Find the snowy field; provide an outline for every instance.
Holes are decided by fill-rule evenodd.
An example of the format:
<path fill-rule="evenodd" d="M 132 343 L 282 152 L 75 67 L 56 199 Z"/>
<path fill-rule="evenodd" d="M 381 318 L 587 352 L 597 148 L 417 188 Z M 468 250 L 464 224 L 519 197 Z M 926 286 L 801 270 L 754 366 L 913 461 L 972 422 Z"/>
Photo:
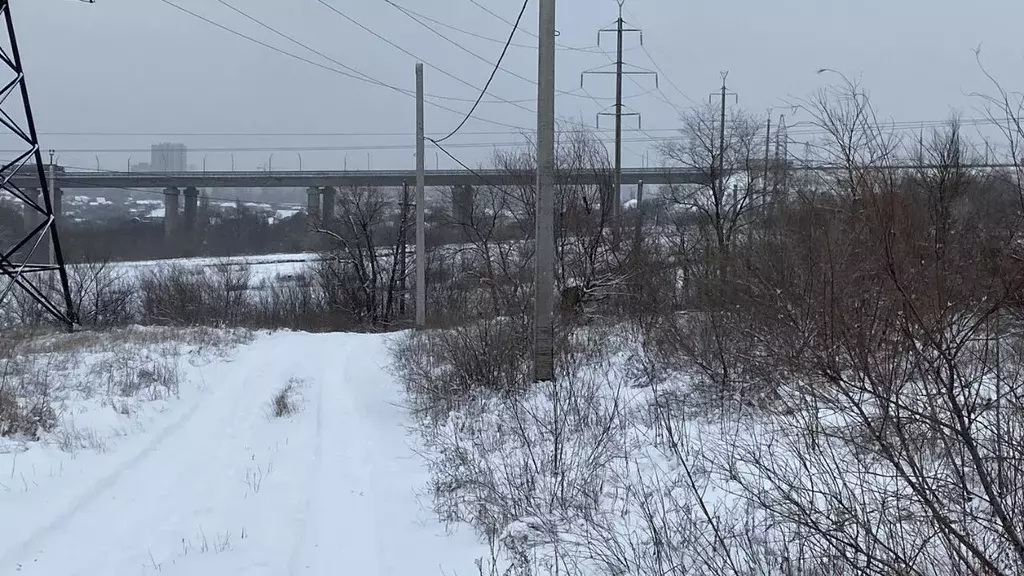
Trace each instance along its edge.
<path fill-rule="evenodd" d="M 254 256 L 191 258 L 185 258 L 149 261 L 115 263 L 111 265 L 113 269 L 131 276 L 136 276 L 147 271 L 172 266 L 182 266 L 199 269 L 207 269 L 225 265 L 248 269 L 252 275 L 252 280 L 257 283 L 262 280 L 272 281 L 276 279 L 293 276 L 302 272 L 321 257 L 318 253 L 299 253 L 295 254 L 277 254 Z"/>
<path fill-rule="evenodd" d="M 468 528 L 450 536 L 421 503 L 418 494 L 429 482 L 429 471 L 413 450 L 399 388 L 385 372 L 387 338 L 373 335 L 278 333 L 173 332 L 136 328 L 111 334 L 58 336 L 32 345 L 13 358 L 50 379 L 48 391 L 59 399 L 60 424 L 37 441 L 5 439 L 0 450 L 0 574 L 97 576 L 158 573 L 190 575 L 261 574 L 467 575 L 476 573 L 474 559 L 483 555 Z M 272 400 L 285 389 L 295 413 L 275 418 Z"/>

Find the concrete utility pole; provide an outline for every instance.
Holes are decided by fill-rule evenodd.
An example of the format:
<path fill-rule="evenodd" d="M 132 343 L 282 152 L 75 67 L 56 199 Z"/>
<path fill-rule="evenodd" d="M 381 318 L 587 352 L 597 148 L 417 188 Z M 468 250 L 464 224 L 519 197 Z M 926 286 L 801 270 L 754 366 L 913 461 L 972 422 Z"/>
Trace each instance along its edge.
<path fill-rule="evenodd" d="M 51 201 L 53 222 L 51 226 L 57 226 L 60 217 L 62 212 L 62 199 L 61 194 L 58 190 L 56 180 L 56 174 L 54 162 L 54 151 L 50 149 L 49 154 L 48 177 L 49 190 L 51 195 Z M 57 255 L 53 243 L 48 236 L 46 237 L 48 257 L 48 263 L 52 265 L 57 264 Z"/>
<path fill-rule="evenodd" d="M 643 193 L 644 185 L 643 180 L 640 180 L 637 185 L 636 210 L 637 208 L 634 237 L 634 248 L 637 252 L 637 257 L 642 241 L 643 219 Z"/>
<path fill-rule="evenodd" d="M 425 327 L 426 285 L 425 227 L 425 145 L 424 122 L 424 96 L 423 63 L 417 63 L 415 68 L 416 72 L 416 90 L 417 94 L 416 113 L 416 225 L 416 328 L 421 329 Z"/>
<path fill-rule="evenodd" d="M 408 260 L 408 255 L 407 251 L 408 245 L 407 233 L 409 225 L 408 217 L 410 204 L 409 183 L 403 181 L 401 227 L 399 231 L 400 237 L 400 262 L 401 294 L 399 302 L 399 314 L 403 321 L 406 319 L 406 314 L 408 295 L 408 278 L 407 274 Z"/>
<path fill-rule="evenodd" d="M 554 299 L 555 295 L 554 278 L 554 203 L 555 165 L 555 76 L 556 0 L 539 0 L 539 38 L 537 133 L 537 164 L 535 294 L 534 355 L 534 377 L 537 382 L 554 381 Z"/>
<path fill-rule="evenodd" d="M 766 203 L 768 198 L 768 185 L 770 174 L 769 166 L 771 145 L 772 124 L 771 115 L 772 111 L 769 107 L 767 115 L 766 136 L 765 144 L 764 169 L 761 204 Z"/>

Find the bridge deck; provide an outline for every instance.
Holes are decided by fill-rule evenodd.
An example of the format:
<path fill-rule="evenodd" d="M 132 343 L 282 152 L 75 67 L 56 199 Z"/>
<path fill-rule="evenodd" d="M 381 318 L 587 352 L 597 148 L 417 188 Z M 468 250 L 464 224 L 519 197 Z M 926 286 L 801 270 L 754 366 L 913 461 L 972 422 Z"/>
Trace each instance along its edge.
<path fill-rule="evenodd" d="M 415 182 L 415 171 L 326 171 L 224 172 L 220 171 L 167 173 L 141 172 L 62 172 L 57 175 L 58 186 L 63 189 L 90 188 L 184 188 L 190 186 L 200 188 L 300 188 L 334 186 L 370 185 L 396 188 L 406 182 L 413 186 Z M 531 183 L 535 177 L 532 173 L 512 174 L 499 170 L 479 170 L 475 172 L 460 170 L 428 170 L 426 174 L 426 185 L 432 187 L 467 185 L 509 185 Z M 622 181 L 623 185 L 635 185 L 641 180 L 649 184 L 690 184 L 707 182 L 705 175 L 697 171 L 680 169 L 649 168 L 623 170 Z M 23 188 L 37 186 L 34 172 L 23 170 L 12 178 L 12 183 Z M 608 176 L 595 173 L 583 173 L 578 176 L 584 183 L 598 184 Z"/>

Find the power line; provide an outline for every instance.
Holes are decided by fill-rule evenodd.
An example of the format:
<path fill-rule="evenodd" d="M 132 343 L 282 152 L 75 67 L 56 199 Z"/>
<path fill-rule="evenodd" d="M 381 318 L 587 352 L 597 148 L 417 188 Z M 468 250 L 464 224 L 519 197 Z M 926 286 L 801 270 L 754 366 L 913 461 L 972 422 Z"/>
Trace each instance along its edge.
<path fill-rule="evenodd" d="M 229 3 L 225 0 L 216 0 L 221 4 L 260 26 L 285 39 L 363 78 L 370 83 L 376 84 L 405 93 L 405 91 L 396 87 L 374 79 L 366 74 L 339 61 L 326 54 L 311 47 L 267 24 L 255 17 Z"/>
<path fill-rule="evenodd" d="M 505 56 L 523 17 L 530 0 L 524 0 L 522 8 L 510 33 L 507 41 L 485 85 L 481 91 L 479 97 L 465 117 L 454 130 L 439 140 L 435 141 L 436 144 L 447 140 L 456 134 L 466 123 L 472 116 L 483 97 L 489 88 Z M 390 5 L 397 6 L 389 1 Z"/>
<path fill-rule="evenodd" d="M 396 4 L 390 0 L 385 0 L 385 2 L 395 8 L 415 22 L 433 33 L 444 40 L 477 59 L 489 64 L 491 63 L 487 59 L 445 35 L 421 20 L 415 15 L 403 7 Z M 536 86 L 536 81 L 508 70 L 500 67 L 500 64 L 507 52 L 513 38 L 520 25 L 521 21 L 530 0 L 526 0 L 516 20 L 512 25 L 512 31 L 508 39 L 505 43 L 500 57 L 497 64 L 491 74 L 492 80 L 498 69 L 516 78 L 532 84 Z"/>
<path fill-rule="evenodd" d="M 444 22 L 425 15 L 395 3 L 390 0 L 385 0 L 390 4 L 396 8 L 410 15 L 414 15 L 420 19 L 425 20 L 434 24 L 475 38 L 500 44 L 504 44 L 505 40 L 490 37 L 466 30 Z M 537 46 L 533 45 L 514 43 L 508 44 L 513 47 L 536 50 Z"/>
<path fill-rule="evenodd" d="M 473 32 L 431 17 L 404 6 L 399 5 L 390 0 L 386 0 L 391 4 L 403 11 L 434 24 L 474 38 L 499 44 L 504 44 L 505 40 L 491 37 Z M 559 45 L 557 49 L 568 51 L 580 51 L 591 50 L 595 53 L 599 51 L 600 47 L 575 48 Z M 515 47 L 537 51 L 537 45 L 525 44 L 512 42 L 510 46 Z M 533 35 L 528 30 L 521 30 L 524 32 Z"/>
<path fill-rule="evenodd" d="M 318 152 L 342 151 L 347 152 L 400 150 L 414 149 L 414 144 L 398 143 L 394 144 L 345 146 L 305 146 L 221 147 L 188 148 L 192 152 Z M 897 132 L 909 132 L 924 129 L 940 128 L 948 124 L 948 119 L 922 122 L 896 122 L 883 124 L 883 129 L 891 129 Z M 653 128 L 651 129 L 636 129 L 644 138 L 624 138 L 623 143 L 643 143 L 667 141 L 678 139 L 670 135 L 656 136 L 651 133 L 679 133 L 679 128 Z M 449 148 L 462 148 L 471 149 L 522 146 L 524 141 L 513 141 L 465 142 L 449 144 Z M 149 152 L 150 148 L 68 148 L 59 150 L 64 153 L 124 153 Z M 789 128 L 788 133 L 792 136 L 814 136 L 829 135 L 829 130 L 814 126 L 810 126 L 803 128 Z M 462 133 L 462 135 L 506 135 L 513 136 L 522 135 L 522 132 L 493 132 L 491 133 Z M 961 126 L 980 126 L 993 124 L 993 121 L 979 119 L 973 122 L 962 121 Z M 598 134 L 611 133 L 611 128 L 591 129 Z M 0 149 L 0 153 L 16 153 L 20 150 L 8 149 Z M 601 142 L 607 143 L 613 141 L 607 138 L 597 138 Z M 408 134 L 393 133 L 398 136 L 408 136 Z M 636 155 L 636 151 L 623 148 Z M 736 120 L 727 120 L 728 125 Z"/>
<path fill-rule="evenodd" d="M 571 51 L 594 54 L 604 52 L 598 47 L 585 47 L 587 48 L 575 47 L 556 43 L 556 48 L 564 50 Z M 476 0 L 468 0 L 474 5 L 495 18 L 511 26 L 511 22 L 480 3 Z M 522 30 L 527 34 L 538 39 L 538 35 L 528 30 Z"/>
<path fill-rule="evenodd" d="M 468 171 L 485 183 L 485 185 L 498 190 L 504 194 L 508 195 L 508 192 L 502 187 L 494 184 L 488 179 L 467 165 L 457 157 L 451 153 L 437 141 L 433 139 L 429 139 L 438 149 L 464 169 Z"/>
<path fill-rule="evenodd" d="M 364 74 L 361 76 L 347 71 L 334 68 L 282 49 L 226 26 L 168 0 L 159 0 L 162 2 L 182 12 L 222 30 L 273 51 L 324 70 L 362 82 L 387 88 L 410 97 L 415 97 L 412 91 L 394 86 L 372 78 Z M 479 121 L 505 127 L 526 130 L 522 127 L 478 117 Z M 427 100 L 426 102 L 432 106 L 461 116 L 462 112 Z M 459 101 L 464 101 L 459 99 L 443 96 L 433 95 L 432 98 Z M 513 103 L 506 100 L 500 102 Z"/>
<path fill-rule="evenodd" d="M 89 131 L 71 132 L 54 131 L 37 133 L 46 136 L 94 137 L 305 137 L 316 138 L 361 137 L 386 137 L 405 138 L 415 135 L 411 132 L 158 132 L 93 132 Z M 882 123 L 884 128 L 892 128 L 901 131 L 936 128 L 940 128 L 949 124 L 947 119 L 896 121 Z M 526 129 L 519 130 L 459 132 L 459 136 L 520 136 Z M 957 120 L 961 127 L 975 127 L 1000 123 L 987 118 L 969 118 Z M 794 128 L 790 126 L 790 134 L 823 134 L 827 132 L 819 127 Z M 678 132 L 679 128 L 649 128 L 642 130 L 643 134 Z M 592 128 L 596 133 L 611 132 L 610 128 Z M 366 147 L 352 147 L 353 150 L 362 150 Z M 150 151 L 142 148 L 129 151 Z M 196 148 L 189 148 L 190 151 L 200 151 Z M 266 148 L 268 152 L 276 149 Z M 650 139 L 659 139 L 651 135 Z M 456 147 L 464 145 L 456 143 Z M 226 147 L 222 150 L 230 150 Z"/>
<path fill-rule="evenodd" d="M 445 35 L 434 28 L 418 19 L 412 12 L 396 4 L 391 0 L 384 0 L 389 4 L 396 8 L 412 20 L 462 51 L 490 65 L 489 61 L 472 50 Z M 499 69 L 513 77 L 517 78 L 534 86 L 537 84 L 536 80 L 530 78 L 519 74 L 504 68 L 499 67 L 495 71 Z M 556 90 L 556 95 L 569 96 L 580 98 L 586 97 L 575 93 L 580 89 L 568 90 Z M 522 29 L 519 27 L 525 9 L 519 13 L 517 20 L 512 24 L 513 28 L 513 37 L 516 30 Z M 511 42 L 511 37 L 506 44 L 502 55 L 503 57 Z M 492 71 L 492 79 L 494 74 Z"/>
<path fill-rule="evenodd" d="M 672 81 L 671 76 L 667 75 L 643 44 L 641 44 L 641 48 L 650 61 L 651 61 L 655 68 L 683 98 L 695 105 L 697 104 L 687 95 Z M 624 11 L 634 20 L 640 25 L 639 20 L 636 16 L 624 8 Z M 667 102 L 671 103 L 669 98 L 663 93 L 661 94 L 665 97 Z"/>
<path fill-rule="evenodd" d="M 324 53 L 313 48 L 282 32 L 240 9 L 232 5 L 225 0 L 216 0 L 220 3 L 251 21 L 279 36 L 359 76 L 365 77 L 369 82 L 401 92 L 414 98 L 414 91 L 396 87 L 378 80 L 358 70 L 339 61 Z M 464 102 L 473 102 L 473 99 L 454 98 L 434 95 L 427 95 L 428 97 L 454 100 Z M 531 98 L 514 102 L 532 102 Z M 494 99 L 491 103 L 503 102 Z"/>
<path fill-rule="evenodd" d="M 375 37 L 407 55 L 437 71 L 444 75 L 476 90 L 480 90 L 479 88 L 459 77 L 425 60 L 356 20 L 348 15 L 329 4 L 324 0 L 316 0 L 321 4 L 333 12 Z M 534 115 L 535 111 L 514 102 L 498 97 L 499 101 L 512 105 Z"/>

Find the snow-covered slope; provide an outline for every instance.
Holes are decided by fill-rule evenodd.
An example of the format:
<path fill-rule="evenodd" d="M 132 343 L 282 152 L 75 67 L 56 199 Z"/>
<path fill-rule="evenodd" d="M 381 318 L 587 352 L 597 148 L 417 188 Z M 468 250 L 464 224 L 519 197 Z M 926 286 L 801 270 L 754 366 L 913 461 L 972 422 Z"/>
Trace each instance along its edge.
<path fill-rule="evenodd" d="M 388 359 L 384 337 L 352 335 L 271 334 L 240 347 L 230 358 L 202 366 L 186 366 L 188 385 L 181 386 L 181 397 L 147 423 L 144 431 L 118 438 L 105 453 L 85 451 L 73 455 L 32 443 L 26 451 L 0 454 L 0 574 L 111 576 L 155 573 L 222 576 L 228 574 L 390 575 L 475 574 L 473 559 L 482 555 L 469 529 L 450 536 L 418 499 L 417 492 L 428 482 L 428 472 L 411 447 L 400 392 L 383 368 Z M 271 398 L 291 381 L 297 390 L 299 412 L 282 418 L 271 417 Z"/>

